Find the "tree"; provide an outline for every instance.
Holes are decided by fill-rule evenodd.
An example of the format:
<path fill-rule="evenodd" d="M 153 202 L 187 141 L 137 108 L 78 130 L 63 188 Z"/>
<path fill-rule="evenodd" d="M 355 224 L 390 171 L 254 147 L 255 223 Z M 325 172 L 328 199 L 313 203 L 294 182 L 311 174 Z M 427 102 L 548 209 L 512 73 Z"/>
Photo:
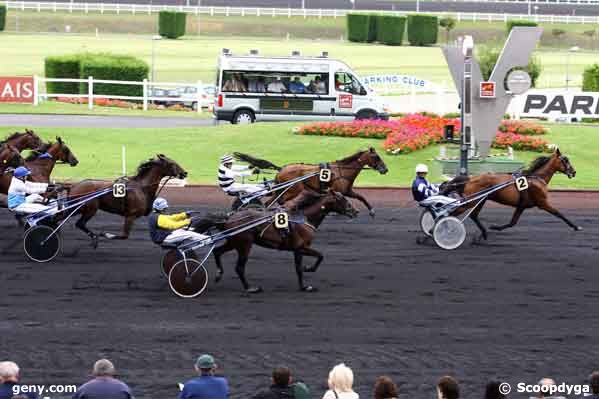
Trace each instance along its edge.
<path fill-rule="evenodd" d="M 448 16 L 443 18 L 439 20 L 439 24 L 446 32 L 446 43 L 449 44 L 450 31 L 454 29 L 457 23 L 457 21 L 452 17 Z"/>
<path fill-rule="evenodd" d="M 489 80 L 494 67 L 499 57 L 501 50 L 497 48 L 487 47 L 478 47 L 482 50 L 477 51 L 476 57 L 479 63 L 482 75 L 484 80 Z M 535 87 L 542 70 L 542 65 L 537 57 L 532 56 L 526 68 L 513 68 L 526 71 L 530 75 L 531 81 L 531 86 Z"/>

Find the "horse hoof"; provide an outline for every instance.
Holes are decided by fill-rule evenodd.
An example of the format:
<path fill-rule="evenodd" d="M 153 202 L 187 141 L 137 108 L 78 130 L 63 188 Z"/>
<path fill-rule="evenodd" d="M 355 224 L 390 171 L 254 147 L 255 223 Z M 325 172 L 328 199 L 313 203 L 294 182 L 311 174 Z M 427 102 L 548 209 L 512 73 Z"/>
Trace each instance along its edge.
<path fill-rule="evenodd" d="M 220 273 L 216 275 L 215 279 L 215 283 L 219 283 L 222 279 L 223 275 L 224 274 Z"/>
<path fill-rule="evenodd" d="M 109 240 L 116 238 L 116 235 L 115 234 L 104 232 L 106 233 L 102 233 L 102 236 L 107 239 L 111 239 Z"/>
<path fill-rule="evenodd" d="M 251 287 L 247 289 L 246 288 L 246 292 L 250 294 L 262 293 L 261 292 L 263 291 L 261 287 Z"/>
<path fill-rule="evenodd" d="M 576 226 L 575 229 L 575 231 L 581 231 L 584 229 L 580 226 Z"/>
<path fill-rule="evenodd" d="M 315 287 L 311 286 L 305 286 L 301 288 L 301 291 L 306 292 L 316 292 L 319 290 Z"/>
<path fill-rule="evenodd" d="M 369 211 L 369 215 L 371 218 L 375 218 L 375 211 L 374 209 L 370 209 Z"/>

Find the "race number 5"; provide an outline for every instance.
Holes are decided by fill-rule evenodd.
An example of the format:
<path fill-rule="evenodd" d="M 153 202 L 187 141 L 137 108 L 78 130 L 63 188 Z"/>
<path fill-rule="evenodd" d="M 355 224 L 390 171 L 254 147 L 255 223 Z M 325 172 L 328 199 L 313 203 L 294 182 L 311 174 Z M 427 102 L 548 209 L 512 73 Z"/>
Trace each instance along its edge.
<path fill-rule="evenodd" d="M 288 228 L 289 222 L 288 218 L 288 214 L 284 212 L 280 212 L 275 214 L 275 219 L 274 223 L 276 228 L 281 229 L 283 229 Z"/>
<path fill-rule="evenodd" d="M 115 183 L 113 186 L 113 197 L 116 198 L 124 198 L 126 195 L 126 185 L 122 183 Z"/>
<path fill-rule="evenodd" d="M 529 187 L 529 185 L 526 177 L 524 176 L 520 176 L 522 177 L 518 177 L 515 181 L 516 186 L 518 191 L 523 191 L 528 189 Z"/>
<path fill-rule="evenodd" d="M 330 182 L 331 178 L 331 170 L 329 169 L 321 169 L 320 171 L 319 178 L 321 182 Z"/>

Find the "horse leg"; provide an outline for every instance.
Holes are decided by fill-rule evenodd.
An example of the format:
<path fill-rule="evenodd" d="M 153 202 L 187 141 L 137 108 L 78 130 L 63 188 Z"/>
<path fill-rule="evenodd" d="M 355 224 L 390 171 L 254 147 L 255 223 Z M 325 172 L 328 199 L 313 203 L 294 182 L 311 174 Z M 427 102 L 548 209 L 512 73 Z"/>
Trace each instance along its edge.
<path fill-rule="evenodd" d="M 323 255 L 319 252 L 311 248 L 305 247 L 298 249 L 298 252 L 302 255 L 313 257 L 317 258 L 317 259 L 313 266 L 309 267 L 304 267 L 303 271 L 306 272 L 311 273 L 316 272 L 319 266 L 323 260 L 324 259 Z"/>
<path fill-rule="evenodd" d="M 247 293 L 252 294 L 262 292 L 262 288 L 258 286 L 251 286 L 249 285 L 245 276 L 245 267 L 247 263 L 252 244 L 251 240 L 244 242 L 240 242 L 240 245 L 236 249 L 238 253 L 238 258 L 237 263 L 235 269 L 242 284 Z"/>
<path fill-rule="evenodd" d="M 373 219 L 375 215 L 375 212 L 373 208 L 370 204 L 366 199 L 365 197 L 358 193 L 350 189 L 348 193 L 344 196 L 356 199 L 363 203 L 367 208 L 369 210 L 369 214 Z"/>
<path fill-rule="evenodd" d="M 110 233 L 105 232 L 101 234 L 105 237 L 105 238 L 113 240 L 124 240 L 128 239 L 129 236 L 134 223 L 138 216 L 134 215 L 130 215 L 125 217 L 125 221 L 123 227 L 122 234 L 118 235 L 117 235 Z"/>
<path fill-rule="evenodd" d="M 486 229 L 481 222 L 478 217 L 487 199 L 485 198 L 473 211 L 469 216 L 472 221 L 474 221 L 475 225 L 478 227 L 481 232 L 481 234 L 480 238 L 487 240 L 487 231 Z"/>
<path fill-rule="evenodd" d="M 576 225 L 563 215 L 555 208 L 548 203 L 546 199 L 541 202 L 542 203 L 536 205 L 541 209 L 544 210 L 553 215 L 561 219 L 562 220 L 569 226 L 576 231 L 581 231 L 582 227 Z"/>
<path fill-rule="evenodd" d="M 220 282 L 224 273 L 224 270 L 222 264 L 221 258 L 223 254 L 230 251 L 234 249 L 234 245 L 232 244 L 232 240 L 227 240 L 225 244 L 221 246 L 214 249 L 213 254 L 218 272 L 215 278 L 215 282 Z"/>
<path fill-rule="evenodd" d="M 303 252 L 301 249 L 294 251 L 295 267 L 299 285 L 300 290 L 306 292 L 313 292 L 318 290 L 314 286 L 308 285 L 309 286 L 304 285 L 303 274 L 305 270 L 302 263 L 303 259 Z"/>
<path fill-rule="evenodd" d="M 508 224 L 502 225 L 497 226 L 497 225 L 490 226 L 491 230 L 501 231 L 508 228 L 515 226 L 519 220 L 520 217 L 524 210 L 524 208 L 518 207 L 517 207 L 513 215 L 511 220 Z"/>
<path fill-rule="evenodd" d="M 97 206 L 85 206 L 81 212 L 81 216 L 75 225 L 76 227 L 85 233 L 89 236 L 91 240 L 91 244 L 94 249 L 96 249 L 98 245 L 98 235 L 91 230 L 87 228 L 86 223 L 96 214 L 97 210 Z"/>

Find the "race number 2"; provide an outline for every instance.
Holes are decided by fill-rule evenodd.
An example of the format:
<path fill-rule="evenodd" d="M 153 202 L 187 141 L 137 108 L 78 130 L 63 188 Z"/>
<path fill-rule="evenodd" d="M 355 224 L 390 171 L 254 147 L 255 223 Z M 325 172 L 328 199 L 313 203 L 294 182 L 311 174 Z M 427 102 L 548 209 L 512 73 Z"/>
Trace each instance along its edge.
<path fill-rule="evenodd" d="M 524 176 L 520 176 L 522 177 L 518 177 L 515 181 L 516 187 L 518 191 L 523 191 L 528 189 L 529 187 L 529 185 L 526 177 Z"/>
<path fill-rule="evenodd" d="M 321 182 L 330 182 L 331 178 L 331 170 L 329 169 L 321 169 L 320 171 L 319 178 Z"/>
<path fill-rule="evenodd" d="M 274 223 L 276 228 L 281 229 L 283 229 L 288 228 L 289 222 L 288 218 L 288 214 L 284 212 L 280 212 L 275 214 L 275 219 Z"/>
<path fill-rule="evenodd" d="M 126 185 L 122 183 L 115 183 L 113 186 L 113 197 L 118 198 L 124 198 L 126 195 Z"/>

